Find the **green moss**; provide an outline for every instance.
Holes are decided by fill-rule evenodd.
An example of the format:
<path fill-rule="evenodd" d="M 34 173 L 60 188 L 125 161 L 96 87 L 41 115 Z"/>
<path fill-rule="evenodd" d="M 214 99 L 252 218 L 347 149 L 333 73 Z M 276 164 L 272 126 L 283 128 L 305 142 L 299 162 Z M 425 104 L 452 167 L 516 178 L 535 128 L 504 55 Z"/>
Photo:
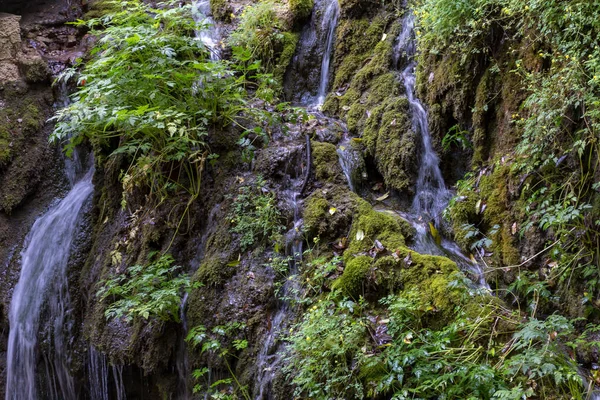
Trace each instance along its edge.
<path fill-rule="evenodd" d="M 354 216 L 358 209 L 359 205 L 365 202 L 354 193 L 349 190 L 345 184 L 326 184 L 324 187 L 314 192 L 311 196 L 306 199 L 303 216 L 305 229 L 309 240 L 317 237 L 321 238 L 323 242 L 338 239 L 340 234 L 343 235 L 348 232 Z"/>
<path fill-rule="evenodd" d="M 343 275 L 334 282 L 333 287 L 335 289 L 341 290 L 345 295 L 352 297 L 357 297 L 361 293 L 366 276 L 370 269 L 373 262 L 373 258 L 366 256 L 359 256 L 347 262 Z"/>
<path fill-rule="evenodd" d="M 294 20 L 299 21 L 303 20 L 310 16 L 311 13 L 314 6 L 314 0 L 289 0 L 290 8 L 294 16 Z"/>
<path fill-rule="evenodd" d="M 120 10 L 116 2 L 111 0 L 91 0 L 88 4 L 87 12 L 85 14 L 83 18 L 87 20 L 96 18 L 100 18 L 110 13 L 115 12 Z"/>
<path fill-rule="evenodd" d="M 16 101 L 8 108 L 0 109 L 0 167 L 6 165 L 26 142 L 27 138 L 34 134 L 40 129 L 44 122 L 41 110 L 30 97 L 25 97 L 21 102 Z"/>
<path fill-rule="evenodd" d="M 227 22 L 230 20 L 231 8 L 227 0 L 211 0 L 210 3 L 212 16 L 218 20 Z"/>
<path fill-rule="evenodd" d="M 283 37 L 282 46 L 283 48 L 277 62 L 273 72 L 273 76 L 282 84 L 287 69 L 295 53 L 296 49 L 299 39 L 299 35 L 296 33 L 284 32 Z"/>
<path fill-rule="evenodd" d="M 311 143 L 313 160 L 316 178 L 321 181 L 341 183 L 345 182 L 343 172 L 339 164 L 336 146 L 330 143 L 324 143 L 313 141 Z"/>
<path fill-rule="evenodd" d="M 383 212 L 375 211 L 367 202 L 362 202 L 359 207 L 359 211 L 353 222 L 353 227 L 350 233 L 350 243 L 344 254 L 344 258 L 347 262 L 353 257 L 359 254 L 366 252 L 373 247 L 377 239 L 388 251 L 394 251 L 405 244 L 405 238 L 403 232 L 407 232 L 411 228 L 407 228 L 407 223 L 398 216 Z"/>
<path fill-rule="evenodd" d="M 35 57 L 33 58 L 28 58 L 21 61 L 20 66 L 22 72 L 27 82 L 34 83 L 38 83 L 47 81 L 50 75 L 50 72 L 46 63 L 41 57 Z"/>

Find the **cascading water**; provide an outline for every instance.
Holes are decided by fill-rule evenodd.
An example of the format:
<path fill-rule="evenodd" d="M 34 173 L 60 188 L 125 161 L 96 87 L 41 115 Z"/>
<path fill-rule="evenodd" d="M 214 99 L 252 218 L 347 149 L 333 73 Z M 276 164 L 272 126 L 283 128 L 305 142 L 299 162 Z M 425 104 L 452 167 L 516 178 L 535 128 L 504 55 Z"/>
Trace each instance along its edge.
<path fill-rule="evenodd" d="M 416 80 L 415 71 L 417 63 L 414 59 L 416 52 L 416 45 L 414 25 L 414 16 L 410 11 L 402 22 L 402 30 L 396 42 L 394 56 L 394 62 L 398 68 L 403 67 L 401 74 L 405 89 L 411 115 L 412 128 L 421 138 L 421 153 L 420 164 L 413 202 L 409 214 L 404 216 L 413 224 L 417 232 L 414 246 L 414 250 L 421 253 L 447 256 L 454 260 L 461 268 L 466 269 L 475 276 L 480 287 L 489 287 L 485 281 L 481 267 L 463 255 L 458 246 L 452 241 L 440 238 L 436 239 L 429 232 L 434 229 L 440 229 L 442 225 L 442 214 L 453 195 L 446 187 L 439 165 L 440 161 L 432 145 L 428 122 L 428 114 L 421 102 L 416 96 Z"/>
<path fill-rule="evenodd" d="M 325 51 L 323 54 L 320 73 L 320 81 L 315 104 L 316 107 L 320 107 L 324 102 L 328 91 L 330 74 L 330 65 L 333 52 L 333 48 L 335 40 L 335 33 L 337 26 L 340 11 L 338 0 L 327 0 L 330 2 L 327 5 L 321 21 L 321 28 L 326 34 L 325 38 L 326 46 Z"/>
<path fill-rule="evenodd" d="M 267 334 L 266 338 L 257 358 L 258 375 L 254 396 L 256 400 L 271 400 L 271 388 L 273 380 L 280 369 L 284 352 L 283 345 L 280 340 L 291 319 L 290 314 L 294 312 L 289 300 L 297 295 L 300 286 L 295 278 L 298 272 L 298 264 L 302 261 L 303 239 L 301 230 L 303 221 L 300 216 L 301 202 L 299 198 L 302 184 L 301 179 L 293 179 L 290 183 L 291 188 L 285 192 L 288 205 L 293 212 L 294 218 L 293 226 L 286 235 L 286 254 L 290 258 L 288 275 L 281 289 L 280 295 L 283 299 L 278 302 L 278 308 L 271 322 L 271 328 Z"/>
<path fill-rule="evenodd" d="M 105 356 L 97 351 L 93 346 L 88 351 L 87 371 L 87 376 L 89 388 L 89 392 L 90 400 L 110 400 L 109 391 L 109 373 L 108 364 Z"/>
<path fill-rule="evenodd" d="M 331 73 L 331 63 L 333 55 L 337 27 L 340 11 L 338 0 L 315 0 L 312 16 L 310 23 L 306 25 L 302 32 L 296 53 L 286 75 L 284 89 L 288 99 L 301 104 L 312 110 L 318 110 L 325 100 L 328 91 Z"/>
<path fill-rule="evenodd" d="M 187 352 L 187 346 L 185 341 L 188 331 L 187 315 L 186 312 L 188 300 L 188 293 L 185 294 L 182 299 L 180 307 L 180 318 L 183 332 L 179 340 L 176 356 L 176 361 L 175 366 L 178 377 L 177 400 L 186 400 L 190 398 L 190 389 L 188 384 L 189 368 L 189 362 Z"/>
<path fill-rule="evenodd" d="M 220 37 L 219 30 L 211 15 L 210 0 L 202 0 L 200 1 L 194 1 L 192 5 L 192 15 L 195 22 L 202 27 L 196 32 L 196 36 L 210 52 L 210 56 L 211 60 L 215 61 L 220 59 L 220 52 L 219 45 Z"/>
<path fill-rule="evenodd" d="M 36 400 L 43 391 L 47 391 L 48 397 L 66 400 L 75 398 L 74 380 L 69 373 L 65 334 L 69 331 L 65 328 L 70 307 L 66 269 L 79 213 L 85 201 L 93 191 L 92 178 L 94 169 L 90 169 L 84 177 L 74 185 L 66 197 L 35 222 L 26 240 L 25 249 L 22 254 L 22 266 L 19 280 L 15 288 L 10 306 L 9 317 L 10 328 L 7 357 L 7 377 L 6 400 Z M 46 361 L 46 369 L 52 376 L 46 376 L 37 369 L 41 357 L 38 341 L 42 314 L 52 321 L 46 342 L 50 346 L 49 354 L 44 354 Z M 44 382 L 47 387 L 42 389 Z"/>

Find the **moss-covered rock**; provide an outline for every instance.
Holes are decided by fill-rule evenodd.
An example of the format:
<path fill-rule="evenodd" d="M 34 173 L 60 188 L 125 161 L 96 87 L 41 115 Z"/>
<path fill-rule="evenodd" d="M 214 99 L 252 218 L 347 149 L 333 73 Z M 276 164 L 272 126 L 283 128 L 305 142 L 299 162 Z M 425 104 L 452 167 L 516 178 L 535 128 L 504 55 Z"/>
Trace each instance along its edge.
<path fill-rule="evenodd" d="M 357 211 L 360 204 L 366 203 L 344 185 L 327 184 L 322 188 L 317 190 L 306 199 L 303 215 L 305 229 L 309 239 L 318 238 L 325 242 L 329 240 L 334 240 L 349 231 L 354 216 Z"/>
<path fill-rule="evenodd" d="M 228 22 L 230 19 L 232 10 L 228 0 L 211 0 L 210 3 L 211 8 L 211 12 L 214 18 L 221 21 Z"/>
<path fill-rule="evenodd" d="M 339 163 L 336 146 L 332 144 L 313 141 L 311 142 L 313 162 L 315 170 L 315 175 L 318 180 L 325 182 L 329 182 L 341 184 L 345 183 L 345 178 Z"/>
<path fill-rule="evenodd" d="M 341 290 L 345 295 L 357 298 L 363 291 L 364 284 L 367 284 L 366 277 L 370 270 L 373 263 L 373 258 L 368 256 L 359 256 L 352 259 L 346 264 L 343 275 L 339 279 L 335 281 L 332 287 L 335 289 Z"/>
<path fill-rule="evenodd" d="M 314 6 L 314 0 L 289 0 L 289 3 L 291 11 L 294 15 L 294 20 L 299 22 L 309 17 L 311 13 Z"/>

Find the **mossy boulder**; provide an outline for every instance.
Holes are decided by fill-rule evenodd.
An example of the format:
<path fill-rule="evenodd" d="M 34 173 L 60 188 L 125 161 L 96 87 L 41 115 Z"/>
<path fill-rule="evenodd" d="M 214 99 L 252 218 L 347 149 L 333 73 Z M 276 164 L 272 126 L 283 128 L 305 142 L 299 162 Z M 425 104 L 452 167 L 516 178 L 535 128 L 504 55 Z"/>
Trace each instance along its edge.
<path fill-rule="evenodd" d="M 346 120 L 348 129 L 353 134 L 362 136 L 367 155 L 373 159 L 387 186 L 395 190 L 402 191 L 411 188 L 414 184 L 418 170 L 417 163 L 418 146 L 417 135 L 413 132 L 409 115 L 408 102 L 403 95 L 404 91 L 398 72 L 393 69 L 393 53 L 394 41 L 399 31 L 399 24 L 392 23 L 389 13 L 381 12 L 373 17 L 356 20 L 350 19 L 343 20 L 338 29 L 335 61 L 337 65 L 334 82 L 334 92 L 327 99 L 324 105 L 324 111 L 337 114 Z"/>
<path fill-rule="evenodd" d="M 352 259 L 346 264 L 343 275 L 333 283 L 333 289 L 341 290 L 346 295 L 352 297 L 358 297 L 363 291 L 364 286 L 367 282 L 366 278 L 373 264 L 373 258 L 368 256 L 359 256 Z"/>
<path fill-rule="evenodd" d="M 24 76 L 25 80 L 30 83 L 38 83 L 47 82 L 50 77 L 50 71 L 46 62 L 40 57 L 23 57 L 20 61 L 20 68 L 22 76 Z"/>
<path fill-rule="evenodd" d="M 289 5 L 292 12 L 294 16 L 294 20 L 298 22 L 304 20 L 310 16 L 314 6 L 314 0 L 289 0 Z"/>
<path fill-rule="evenodd" d="M 340 166 L 338 158 L 339 158 L 336 146 L 330 143 L 324 143 L 313 141 L 311 142 L 313 162 L 315 170 L 315 175 L 318 180 L 325 182 L 330 182 L 339 184 L 343 184 L 346 180 L 343 172 Z"/>
<path fill-rule="evenodd" d="M 211 12 L 214 18 L 221 21 L 227 22 L 230 20 L 232 9 L 228 1 L 229 0 L 211 0 L 210 3 L 211 8 Z"/>
<path fill-rule="evenodd" d="M 304 224 L 309 240 L 315 238 L 319 238 L 323 241 L 334 240 L 349 231 L 354 215 L 358 210 L 359 204 L 367 203 L 354 193 L 349 190 L 345 185 L 338 185 L 329 183 L 322 188 L 318 189 L 305 200 L 305 205 L 303 214 Z"/>

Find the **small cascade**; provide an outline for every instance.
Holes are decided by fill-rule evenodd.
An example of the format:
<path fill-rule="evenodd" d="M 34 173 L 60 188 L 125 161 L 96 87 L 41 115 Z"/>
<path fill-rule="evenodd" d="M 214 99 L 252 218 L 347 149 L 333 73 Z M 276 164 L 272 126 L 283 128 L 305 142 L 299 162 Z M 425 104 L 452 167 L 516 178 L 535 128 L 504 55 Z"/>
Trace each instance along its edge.
<path fill-rule="evenodd" d="M 321 65 L 320 78 L 320 82 L 317 94 L 316 102 L 313 104 L 317 107 L 320 107 L 324 102 L 328 91 L 330 75 L 330 65 L 333 53 L 333 48 L 335 40 L 335 33 L 337 26 L 340 12 L 338 0 L 328 0 L 328 4 L 322 17 L 321 23 L 322 31 L 326 33 L 325 40 L 326 46 Z"/>
<path fill-rule="evenodd" d="M 286 255 L 290 258 L 288 275 L 281 289 L 280 294 L 281 299 L 278 303 L 278 307 L 271 322 L 271 327 L 266 337 L 257 358 L 258 374 L 254 394 L 255 400 L 271 400 L 272 383 L 276 375 L 281 370 L 282 357 L 285 352 L 284 345 L 280 339 L 289 326 L 294 311 L 289 299 L 297 296 L 300 286 L 295 278 L 298 273 L 298 266 L 302 261 L 303 244 L 302 229 L 303 222 L 300 212 L 302 204 L 300 197 L 302 178 L 291 180 L 291 189 L 285 191 L 286 203 L 293 212 L 294 222 L 292 227 L 285 236 L 286 250 Z"/>
<path fill-rule="evenodd" d="M 7 377 L 6 400 L 35 400 L 44 392 L 48 392 L 52 397 L 66 400 L 75 398 L 74 382 L 69 370 L 67 327 L 70 305 L 66 270 L 77 221 L 82 206 L 93 190 L 92 180 L 93 167 L 81 180 L 74 185 L 66 197 L 35 222 L 27 238 L 22 255 L 22 266 L 19 280 L 14 290 L 9 313 L 10 330 L 7 357 Z M 39 370 L 40 350 L 38 339 L 40 328 L 45 328 L 47 335 L 44 342 L 50 349 L 44 354 L 48 376 Z M 49 325 L 41 326 L 42 314 L 45 321 L 51 321 Z"/>
<path fill-rule="evenodd" d="M 196 31 L 196 36 L 210 52 L 210 59 L 214 61 L 219 60 L 221 57 L 219 46 L 220 39 L 220 35 L 218 27 L 211 16 L 210 0 L 200 0 L 198 1 L 194 1 L 192 5 L 192 14 L 194 21 L 202 28 L 198 31 Z"/>
<path fill-rule="evenodd" d="M 123 369 L 124 369 L 123 365 L 113 365 L 111 367 L 112 375 L 115 386 L 115 396 L 112 398 L 115 400 L 125 400 L 127 399 L 124 380 L 123 377 Z"/>
<path fill-rule="evenodd" d="M 402 30 L 396 42 L 394 54 L 394 61 L 397 68 L 402 68 L 401 75 L 404 84 L 412 121 L 412 128 L 421 138 L 421 151 L 420 164 L 413 202 L 409 213 L 403 216 L 412 223 L 417 232 L 414 246 L 414 250 L 420 253 L 447 256 L 457 263 L 462 269 L 470 272 L 481 287 L 489 287 L 485 281 L 481 267 L 465 256 L 454 242 L 440 237 L 433 238 L 433 232 L 442 229 L 442 214 L 452 197 L 452 193 L 446 186 L 439 166 L 440 162 L 432 144 L 428 123 L 428 114 L 420 100 L 416 96 L 416 81 L 415 70 L 417 65 L 414 58 L 416 54 L 415 21 L 413 13 L 409 12 L 402 22 Z"/>
<path fill-rule="evenodd" d="M 297 50 L 285 79 L 285 90 L 287 98 L 315 110 L 319 109 L 324 102 L 328 92 L 331 73 L 331 62 L 333 57 L 336 32 L 340 11 L 338 0 L 316 0 L 310 23 L 306 25 L 302 32 Z"/>
<path fill-rule="evenodd" d="M 109 370 L 106 356 L 100 353 L 92 346 L 88 351 L 87 371 L 86 369 L 89 391 L 90 400 L 110 400 L 109 391 Z"/>
<path fill-rule="evenodd" d="M 180 310 L 180 317 L 182 328 L 182 333 L 180 336 L 176 355 L 175 366 L 178 377 L 177 400 L 186 400 L 190 398 L 190 393 L 191 393 L 188 382 L 188 378 L 190 371 L 186 344 L 185 339 L 188 333 L 188 327 L 186 310 L 188 301 L 188 293 L 185 293 L 182 299 Z"/>
<path fill-rule="evenodd" d="M 361 152 L 353 147 L 350 140 L 346 137 L 337 147 L 337 152 L 340 165 L 348 183 L 350 190 L 356 193 L 360 188 L 361 180 L 366 177 L 364 161 Z"/>

